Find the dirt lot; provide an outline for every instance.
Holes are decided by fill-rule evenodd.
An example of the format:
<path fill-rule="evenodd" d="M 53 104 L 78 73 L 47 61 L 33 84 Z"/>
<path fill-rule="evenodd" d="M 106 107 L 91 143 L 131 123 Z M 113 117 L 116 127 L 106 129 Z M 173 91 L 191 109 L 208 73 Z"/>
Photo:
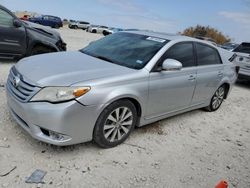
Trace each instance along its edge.
<path fill-rule="evenodd" d="M 81 144 L 68 147 L 56 147 L 42 143 L 33 139 L 20 128 L 11 118 L 7 108 L 4 85 L 10 68 L 14 63 L 0 61 L 0 183 L 0 187 L 158 187 L 168 187 L 213 188 L 217 182 L 223 179 L 227 180 L 231 187 L 250 188 L 250 85 L 246 83 L 237 84 L 233 89 L 229 98 L 217 112 L 211 113 L 198 110 L 164 120 L 136 130 L 125 143 L 115 148 L 103 150 L 92 143 Z M 81 30 L 59 29 L 60 33 L 68 44 L 68 50 L 76 50 L 101 37 L 101 35 L 87 33 Z M 25 179 L 36 169 L 47 171 L 43 184 L 26 184 Z M 6 172 L 10 171 L 13 167 L 17 167 L 10 174 L 1 177 Z"/>

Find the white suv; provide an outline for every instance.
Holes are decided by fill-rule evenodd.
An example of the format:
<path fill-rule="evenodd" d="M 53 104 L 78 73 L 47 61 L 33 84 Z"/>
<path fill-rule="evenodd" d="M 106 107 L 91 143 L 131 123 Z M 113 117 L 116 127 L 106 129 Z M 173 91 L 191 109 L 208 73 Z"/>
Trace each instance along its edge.
<path fill-rule="evenodd" d="M 248 42 L 243 42 L 242 44 L 237 47 L 234 51 L 237 55 L 236 60 L 237 64 L 240 66 L 239 77 L 237 78 L 250 81 L 250 43 Z"/>
<path fill-rule="evenodd" d="M 75 21 L 71 20 L 69 24 L 69 28 L 72 29 L 83 29 L 83 30 L 87 29 L 87 27 L 91 24 L 89 22 L 79 21 Z"/>

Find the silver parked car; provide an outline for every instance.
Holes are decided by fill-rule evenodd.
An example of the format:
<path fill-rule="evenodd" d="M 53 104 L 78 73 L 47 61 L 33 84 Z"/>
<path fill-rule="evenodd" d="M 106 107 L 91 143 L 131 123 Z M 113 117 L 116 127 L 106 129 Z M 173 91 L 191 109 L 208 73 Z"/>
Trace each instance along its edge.
<path fill-rule="evenodd" d="M 103 31 L 103 35 L 106 36 L 110 34 L 112 34 L 123 31 L 123 29 L 119 28 L 114 28 L 110 27 L 104 30 Z"/>
<path fill-rule="evenodd" d="M 70 20 L 68 27 L 71 29 L 80 29 L 84 30 L 88 28 L 90 25 L 90 23 L 89 22 L 81 21 Z"/>
<path fill-rule="evenodd" d="M 195 109 L 204 108 L 210 111 L 216 111 L 228 96 L 230 90 L 237 77 L 235 65 L 229 61 L 232 53 L 214 46 L 204 41 L 187 37 L 140 31 L 132 32 L 119 32 L 108 36 L 92 43 L 80 51 L 39 55 L 23 59 L 14 66 L 10 71 L 7 83 L 7 98 L 10 111 L 16 121 L 34 138 L 55 145 L 69 145 L 93 140 L 101 147 L 113 147 L 125 141 L 133 129 L 171 116 Z"/>
<path fill-rule="evenodd" d="M 109 28 L 105 26 L 94 25 L 90 25 L 87 29 L 87 32 L 95 33 L 99 33 L 103 34 L 103 31 Z"/>

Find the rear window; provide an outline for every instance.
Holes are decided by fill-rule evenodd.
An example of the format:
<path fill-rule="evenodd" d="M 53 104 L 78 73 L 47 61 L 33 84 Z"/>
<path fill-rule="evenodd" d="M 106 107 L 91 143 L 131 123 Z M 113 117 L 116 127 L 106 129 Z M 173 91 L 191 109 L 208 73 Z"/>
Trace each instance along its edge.
<path fill-rule="evenodd" d="M 87 22 L 78 22 L 81 24 L 90 24 Z"/>
<path fill-rule="evenodd" d="M 196 43 L 197 57 L 197 61 L 199 66 L 205 65 L 209 65 L 220 64 L 222 63 L 218 52 L 217 50 L 209 46 L 204 44 Z"/>
<path fill-rule="evenodd" d="M 245 53 L 250 54 L 250 43 L 243 43 L 237 47 L 234 51 L 235 52 Z"/>

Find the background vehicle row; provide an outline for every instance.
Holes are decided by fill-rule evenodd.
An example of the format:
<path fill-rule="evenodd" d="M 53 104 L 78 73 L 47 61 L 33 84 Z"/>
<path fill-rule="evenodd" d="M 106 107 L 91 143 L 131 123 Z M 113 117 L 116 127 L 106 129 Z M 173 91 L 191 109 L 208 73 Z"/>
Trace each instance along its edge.
<path fill-rule="evenodd" d="M 59 33 L 47 27 L 33 23 L 29 22 L 23 21 L 18 18 L 10 11 L 4 7 L 0 5 L 0 58 L 8 59 L 19 58 L 26 56 L 34 55 L 44 53 L 62 51 L 66 51 L 66 45 L 62 39 Z"/>

